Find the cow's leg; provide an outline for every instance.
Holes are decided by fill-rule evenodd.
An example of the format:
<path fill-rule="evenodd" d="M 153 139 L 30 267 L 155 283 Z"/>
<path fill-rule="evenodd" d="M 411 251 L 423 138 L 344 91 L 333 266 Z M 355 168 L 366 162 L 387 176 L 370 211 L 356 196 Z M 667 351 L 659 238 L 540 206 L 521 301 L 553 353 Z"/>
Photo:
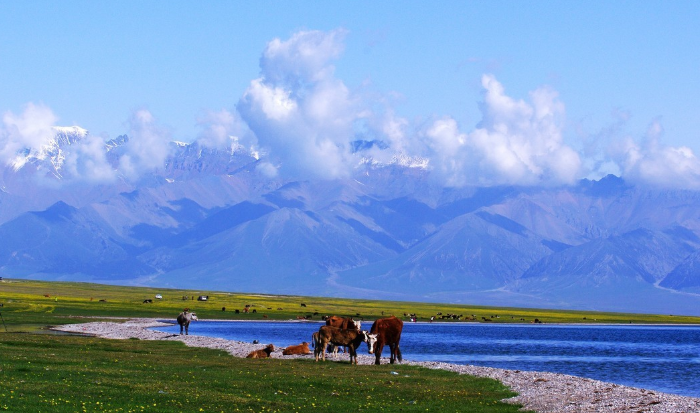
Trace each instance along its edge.
<path fill-rule="evenodd" d="M 379 365 L 380 363 L 381 354 L 384 346 L 384 344 L 382 343 L 377 342 L 375 345 L 376 347 L 375 354 L 376 358 L 375 361 L 375 365 Z"/>
<path fill-rule="evenodd" d="M 394 344 L 389 344 L 390 354 L 390 364 L 394 364 L 395 360 L 395 353 L 396 345 Z"/>
<path fill-rule="evenodd" d="M 350 359 L 351 365 L 353 364 L 357 365 L 357 354 L 355 349 L 354 346 L 350 346 L 348 347 L 350 354 Z"/>
<path fill-rule="evenodd" d="M 188 329 L 189 325 L 187 322 L 185 325 L 185 335 L 188 335 Z"/>
<path fill-rule="evenodd" d="M 322 340 L 322 344 L 324 344 L 320 347 L 323 349 L 322 352 L 322 359 L 325 363 L 326 359 L 326 354 L 325 350 L 328 344 L 328 342 Z"/>
<path fill-rule="evenodd" d="M 396 356 L 399 362 L 402 362 L 402 357 L 401 352 L 399 347 L 399 343 L 397 342 L 395 345 Z"/>
<path fill-rule="evenodd" d="M 180 324 L 180 335 L 183 335 L 183 326 L 184 325 Z"/>

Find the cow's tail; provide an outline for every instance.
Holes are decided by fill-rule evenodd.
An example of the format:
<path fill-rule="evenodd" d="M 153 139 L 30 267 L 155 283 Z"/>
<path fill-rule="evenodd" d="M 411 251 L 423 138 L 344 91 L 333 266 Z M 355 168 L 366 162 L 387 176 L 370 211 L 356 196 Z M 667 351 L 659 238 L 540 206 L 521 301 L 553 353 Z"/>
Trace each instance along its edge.
<path fill-rule="evenodd" d="M 316 342 L 317 332 L 314 332 L 312 335 L 312 341 L 311 339 L 312 347 L 313 348 L 317 347 L 316 346 Z"/>

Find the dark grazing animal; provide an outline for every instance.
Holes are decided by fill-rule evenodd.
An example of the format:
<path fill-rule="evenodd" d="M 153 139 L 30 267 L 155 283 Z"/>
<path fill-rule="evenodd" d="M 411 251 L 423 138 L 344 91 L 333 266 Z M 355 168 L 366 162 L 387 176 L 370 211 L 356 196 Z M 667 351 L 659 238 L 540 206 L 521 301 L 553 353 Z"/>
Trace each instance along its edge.
<path fill-rule="evenodd" d="M 245 357 L 247 358 L 269 358 L 271 353 L 275 350 L 273 344 L 268 344 L 264 349 L 258 350 L 252 352 Z"/>
<path fill-rule="evenodd" d="M 401 352 L 399 346 L 400 339 L 403 326 L 403 321 L 393 316 L 379 319 L 374 322 L 368 335 L 368 340 L 367 342 L 370 355 L 374 353 L 376 357 L 375 364 L 379 366 L 382 351 L 385 344 L 389 346 L 391 352 L 390 363 L 393 364 L 395 360 L 402 361 Z"/>
<path fill-rule="evenodd" d="M 180 335 L 183 335 L 183 328 L 186 336 L 188 332 L 189 325 L 192 320 L 197 320 L 197 317 L 195 313 L 191 313 L 187 307 L 177 316 L 177 321 L 180 326 Z"/>
<path fill-rule="evenodd" d="M 365 331 L 358 331 L 354 329 L 342 329 L 330 326 L 321 326 L 316 337 L 312 336 L 316 341 L 314 353 L 316 362 L 321 354 L 323 362 L 325 359 L 325 349 L 329 343 L 338 346 L 344 346 L 348 347 L 350 355 L 350 360 L 351 364 L 357 364 L 357 355 L 356 350 L 362 343 L 367 341 L 367 335 Z"/>

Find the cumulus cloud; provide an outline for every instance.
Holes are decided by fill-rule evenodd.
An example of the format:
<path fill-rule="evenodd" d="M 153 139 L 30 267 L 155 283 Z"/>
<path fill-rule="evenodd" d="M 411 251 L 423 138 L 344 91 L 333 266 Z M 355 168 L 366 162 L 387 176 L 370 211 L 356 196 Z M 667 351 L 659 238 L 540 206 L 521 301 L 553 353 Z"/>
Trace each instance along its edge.
<path fill-rule="evenodd" d="M 506 95 L 503 86 L 491 75 L 484 75 L 481 80 L 484 91 L 484 99 L 481 105 L 482 119 L 475 130 L 469 134 L 469 142 L 480 158 L 480 165 L 485 175 L 482 179 L 500 183 L 531 185 L 532 184 L 571 184 L 580 176 L 581 160 L 577 152 L 563 142 L 562 132 L 564 113 L 564 105 L 559 101 L 556 91 L 546 87 L 537 89 L 529 94 L 531 103 L 514 99 Z"/>
<path fill-rule="evenodd" d="M 582 162 L 577 152 L 564 143 L 562 135 L 564 112 L 564 105 L 558 100 L 556 92 L 549 88 L 539 88 L 530 93 L 530 102 L 515 99 L 507 95 L 501 83 L 493 75 L 484 75 L 482 79 L 483 100 L 480 104 L 482 118 L 473 130 L 464 133 L 453 118 L 445 116 L 434 120 L 416 134 L 422 145 L 401 144 L 414 150 L 418 149 L 420 155 L 430 159 L 430 168 L 435 177 L 447 186 L 512 184 L 519 185 L 547 185 L 570 184 L 580 177 Z"/>
<path fill-rule="evenodd" d="M 620 168 L 625 179 L 633 183 L 664 187 L 692 189 L 700 189 L 700 160 L 689 147 L 681 146 L 675 147 L 662 144 L 663 128 L 660 122 L 656 120 L 650 124 L 645 139 L 639 143 L 628 137 L 611 145 L 609 149 L 610 155 Z"/>
<path fill-rule="evenodd" d="M 202 130 L 199 134 L 196 140 L 202 146 L 214 149 L 236 149 L 242 146 L 251 146 L 253 143 L 249 136 L 250 132 L 238 113 L 223 109 L 219 111 L 209 111 L 198 118 L 198 125 Z"/>
<path fill-rule="evenodd" d="M 148 110 L 142 109 L 134 112 L 129 120 L 129 143 L 125 145 L 124 152 L 119 159 L 119 163 L 118 168 L 119 172 L 129 179 L 136 180 L 140 178 L 142 173 L 156 169 L 163 166 L 171 150 L 170 144 L 171 140 L 170 133 L 165 129 L 157 124 L 152 114 Z"/>
<path fill-rule="evenodd" d="M 88 135 L 78 143 L 73 145 L 66 150 L 65 160 L 63 165 L 64 177 L 69 181 L 85 181 L 93 183 L 103 183 L 113 181 L 116 177 L 116 171 L 107 158 L 107 153 L 104 139 L 98 136 Z"/>
<path fill-rule="evenodd" d="M 26 150 L 37 152 L 41 150 L 43 146 L 53 138 L 55 134 L 53 128 L 58 118 L 49 107 L 41 104 L 28 103 L 21 114 L 15 114 L 10 111 L 5 112 L 2 119 L 2 127 L 0 127 L 0 160 L 6 163 L 11 163 L 15 161 L 19 152 Z"/>
<path fill-rule="evenodd" d="M 238 111 L 257 138 L 258 145 L 268 153 L 274 164 L 279 164 L 279 169 L 287 175 L 298 178 L 333 178 L 349 176 L 358 159 L 352 154 L 353 123 L 363 115 L 356 98 L 342 81 L 335 78 L 333 62 L 343 50 L 344 29 L 329 32 L 305 31 L 296 33 L 288 40 L 275 39 L 268 44 L 261 59 L 261 76 L 253 80 L 237 105 Z"/>

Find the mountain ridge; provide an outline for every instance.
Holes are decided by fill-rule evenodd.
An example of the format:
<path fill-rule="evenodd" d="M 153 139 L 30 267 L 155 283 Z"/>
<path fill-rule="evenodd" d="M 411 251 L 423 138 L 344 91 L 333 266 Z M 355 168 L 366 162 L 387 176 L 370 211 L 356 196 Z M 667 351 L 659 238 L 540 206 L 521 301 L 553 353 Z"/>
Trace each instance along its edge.
<path fill-rule="evenodd" d="M 62 183 L 64 175 L 46 174 L 47 168 L 60 171 L 49 158 L 40 159 L 25 151 L 25 167 L 3 169 L 0 197 L 0 273 L 10 276 L 269 293 L 288 293 L 458 302 L 469 299 L 472 304 L 518 305 L 641 312 L 653 311 L 700 315 L 700 282 L 694 269 L 700 268 L 700 191 L 637 187 L 612 174 L 597 180 L 584 179 L 574 185 L 553 187 L 471 186 L 444 188 L 432 181 L 428 169 L 403 162 L 383 164 L 368 162 L 359 166 L 352 176 L 327 180 L 287 180 L 262 174 L 258 156 L 233 140 L 226 148 L 211 149 L 198 143 L 172 143 L 163 166 L 136 180 L 121 178 L 97 184 Z M 87 130 L 69 129 L 57 131 L 57 148 L 65 152 L 85 138 Z M 130 138 L 124 135 L 105 143 L 114 167 Z"/>

